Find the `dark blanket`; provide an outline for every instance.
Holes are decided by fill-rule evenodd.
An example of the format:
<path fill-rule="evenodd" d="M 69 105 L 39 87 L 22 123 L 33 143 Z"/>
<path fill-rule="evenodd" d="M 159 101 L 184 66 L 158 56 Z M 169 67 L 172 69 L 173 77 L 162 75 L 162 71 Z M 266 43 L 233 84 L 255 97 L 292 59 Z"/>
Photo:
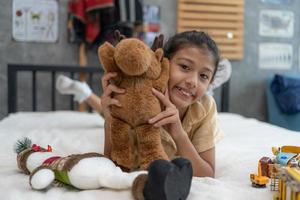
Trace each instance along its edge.
<path fill-rule="evenodd" d="M 290 114 L 294 114 L 300 112 L 300 78 L 281 75 L 276 74 L 271 84 L 271 91 L 273 94 L 280 109 L 283 113 Z"/>

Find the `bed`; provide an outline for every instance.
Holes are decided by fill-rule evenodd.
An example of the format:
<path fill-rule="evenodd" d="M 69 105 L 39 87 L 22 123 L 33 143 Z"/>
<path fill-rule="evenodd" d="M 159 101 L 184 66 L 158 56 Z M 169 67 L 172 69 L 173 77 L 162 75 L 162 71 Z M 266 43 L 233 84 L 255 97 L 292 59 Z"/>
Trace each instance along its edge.
<path fill-rule="evenodd" d="M 51 188 L 45 191 L 33 191 L 28 184 L 28 177 L 18 171 L 16 164 L 16 155 L 13 151 L 13 146 L 17 139 L 27 136 L 32 139 L 34 143 L 38 143 L 42 146 L 52 145 L 53 150 L 63 155 L 74 153 L 81 153 L 93 151 L 99 152 L 103 152 L 103 138 L 104 132 L 103 128 L 104 120 L 96 113 L 92 113 L 72 111 L 50 111 L 44 112 L 40 111 L 34 112 L 30 111 L 26 112 L 16 110 L 0 121 L 0 141 L 2 141 L 0 155 L 0 189 L 1 199 L 11 200 L 28 199 L 32 200 L 43 199 L 89 200 L 103 199 L 116 200 L 133 199 L 129 190 L 116 191 L 107 189 L 91 190 L 82 191 L 63 188 Z M 257 172 L 257 162 L 263 156 L 271 156 L 271 146 L 294 145 L 299 145 L 300 137 L 299 132 L 292 131 L 252 119 L 235 114 L 222 112 L 218 115 L 221 126 L 225 133 L 225 138 L 216 145 L 216 178 L 193 178 L 192 185 L 188 200 L 205 199 L 253 199 L 260 200 L 272 199 L 273 192 L 270 191 L 269 187 L 262 189 L 252 188 L 249 178 L 249 174 L 253 172 Z"/>

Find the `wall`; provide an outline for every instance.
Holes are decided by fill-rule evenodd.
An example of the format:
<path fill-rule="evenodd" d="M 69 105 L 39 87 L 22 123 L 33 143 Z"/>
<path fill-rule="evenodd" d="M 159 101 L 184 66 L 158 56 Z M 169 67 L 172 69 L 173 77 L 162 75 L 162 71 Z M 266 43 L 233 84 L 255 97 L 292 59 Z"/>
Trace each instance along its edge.
<path fill-rule="evenodd" d="M 292 72 L 299 72 L 298 63 L 298 50 L 300 42 L 299 23 L 295 20 L 300 18 L 300 11 L 296 8 L 300 8 L 300 1 L 294 0 L 293 6 L 272 6 L 261 3 L 261 0 L 245 0 L 245 35 L 244 40 L 245 56 L 242 61 L 232 61 L 233 71 L 231 82 L 230 101 L 230 112 L 238 113 L 248 117 L 254 117 L 261 120 L 266 120 L 265 87 L 265 79 L 277 71 L 269 70 L 262 70 L 258 68 L 258 42 L 272 42 L 279 41 L 292 43 L 294 48 L 294 62 Z M 8 63 L 58 64 L 77 65 L 78 49 L 77 45 L 67 43 L 66 23 L 67 19 L 66 10 L 67 0 L 59 0 L 59 15 L 60 19 L 59 28 L 59 42 L 54 44 L 31 43 L 13 42 L 11 34 L 12 1 L 0 1 L 0 6 L 2 9 L 0 13 L 0 120 L 7 115 L 7 72 L 6 68 Z M 294 11 L 295 24 L 294 31 L 294 38 L 288 39 L 283 39 L 260 37 L 258 33 L 259 10 L 264 9 L 281 9 Z M 156 0 L 144 0 L 144 3 L 160 5 L 162 9 L 162 31 L 167 37 L 173 34 L 176 30 L 176 1 Z M 90 51 L 88 55 L 89 65 L 97 65 L 98 61 L 95 52 Z M 26 91 L 22 91 L 19 100 L 20 107 L 26 107 L 26 102 L 29 98 L 25 96 Z M 22 88 L 30 83 L 26 82 L 17 85 Z M 44 95 L 40 95 L 41 100 Z M 45 95 L 48 92 L 44 91 Z"/>
<path fill-rule="evenodd" d="M 300 13 L 298 8 L 300 7 L 300 1 L 294 0 L 294 4 L 290 6 L 274 5 L 268 5 L 261 3 L 261 0 L 245 0 L 245 32 L 244 43 L 245 55 L 243 60 L 238 62 L 233 62 L 233 72 L 231 86 L 231 94 L 230 111 L 240 113 L 249 117 L 255 117 L 261 120 L 266 120 L 265 84 L 267 78 L 272 76 L 275 73 L 299 73 L 298 60 L 298 51 L 300 42 L 299 35 L 299 21 L 298 21 Z M 292 38 L 278 39 L 280 38 L 263 37 L 259 36 L 258 32 L 259 12 L 262 9 L 286 10 L 294 12 L 294 37 Z M 258 68 L 258 44 L 261 42 L 281 42 L 293 44 L 293 64 L 291 70 L 263 70 Z"/>

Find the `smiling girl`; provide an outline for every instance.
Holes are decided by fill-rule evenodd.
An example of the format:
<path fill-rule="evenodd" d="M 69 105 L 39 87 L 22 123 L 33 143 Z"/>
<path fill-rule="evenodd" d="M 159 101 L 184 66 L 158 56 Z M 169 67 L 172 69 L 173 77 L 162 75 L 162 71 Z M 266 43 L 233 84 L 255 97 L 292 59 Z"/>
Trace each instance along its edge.
<path fill-rule="evenodd" d="M 178 156 L 186 158 L 191 161 L 193 170 L 193 175 L 201 177 L 205 176 L 214 177 L 215 169 L 215 143 L 222 138 L 223 134 L 218 125 L 216 104 L 212 96 L 206 95 L 208 87 L 213 80 L 217 70 L 219 61 L 219 51 L 214 41 L 205 32 L 191 31 L 179 33 L 170 38 L 164 47 L 165 56 L 170 59 L 170 76 L 168 84 L 168 89 L 164 95 L 153 88 L 153 92 L 166 108 L 163 111 L 149 120 L 149 123 L 157 127 L 162 127 L 161 137 L 164 148 L 170 159 Z M 101 98 L 102 110 L 108 110 L 111 105 L 115 105 L 120 106 L 118 101 L 110 96 L 113 93 L 123 93 L 125 90 L 109 84 L 109 80 L 117 74 L 109 73 L 102 78 L 102 83 L 104 88 L 104 92 Z M 105 140 L 105 149 L 106 155 L 110 155 L 110 140 Z M 107 134 L 106 138 L 111 138 Z"/>
<path fill-rule="evenodd" d="M 214 41 L 205 32 L 192 31 L 177 34 L 168 40 L 164 48 L 165 56 L 169 58 L 170 62 L 170 77 L 168 85 L 168 92 L 163 94 L 153 89 L 154 93 L 165 106 L 165 110 L 148 121 L 155 126 L 164 128 L 163 137 L 163 143 L 166 151 L 170 157 L 179 156 L 189 159 L 192 164 L 194 176 L 205 176 L 214 177 L 215 169 L 215 143 L 222 138 L 223 134 L 218 125 L 216 105 L 214 99 L 210 96 L 206 95 L 207 90 L 215 75 L 218 67 L 219 57 L 219 51 Z"/>

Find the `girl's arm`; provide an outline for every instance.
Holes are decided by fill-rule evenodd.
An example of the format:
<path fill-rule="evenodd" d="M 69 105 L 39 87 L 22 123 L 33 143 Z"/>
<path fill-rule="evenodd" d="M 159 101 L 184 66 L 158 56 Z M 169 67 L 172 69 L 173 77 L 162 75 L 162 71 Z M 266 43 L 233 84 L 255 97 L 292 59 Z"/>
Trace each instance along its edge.
<path fill-rule="evenodd" d="M 174 136 L 173 138 L 176 144 L 178 150 L 178 154 L 183 157 L 188 159 L 191 161 L 193 170 L 193 174 L 194 176 L 203 177 L 214 177 L 215 171 L 215 148 L 212 148 L 204 152 L 198 153 L 190 140 L 185 132 L 182 129 L 183 133 L 177 134 L 176 139 Z"/>
<path fill-rule="evenodd" d="M 103 113 L 101 104 L 101 100 L 96 94 L 92 93 L 85 101 L 85 102 L 100 114 L 103 116 Z"/>
<path fill-rule="evenodd" d="M 215 167 L 215 152 L 214 148 L 208 150 L 199 154 L 190 140 L 187 134 L 182 127 L 178 109 L 170 101 L 168 96 L 168 92 L 166 92 L 166 96 L 153 88 L 153 92 L 158 98 L 165 106 L 165 110 L 149 120 L 149 124 L 150 123 L 157 127 L 163 126 L 171 136 L 175 142 L 178 150 L 179 155 L 185 158 L 189 159 L 192 164 L 193 172 L 193 176 L 204 177 L 202 176 L 214 177 Z"/>

